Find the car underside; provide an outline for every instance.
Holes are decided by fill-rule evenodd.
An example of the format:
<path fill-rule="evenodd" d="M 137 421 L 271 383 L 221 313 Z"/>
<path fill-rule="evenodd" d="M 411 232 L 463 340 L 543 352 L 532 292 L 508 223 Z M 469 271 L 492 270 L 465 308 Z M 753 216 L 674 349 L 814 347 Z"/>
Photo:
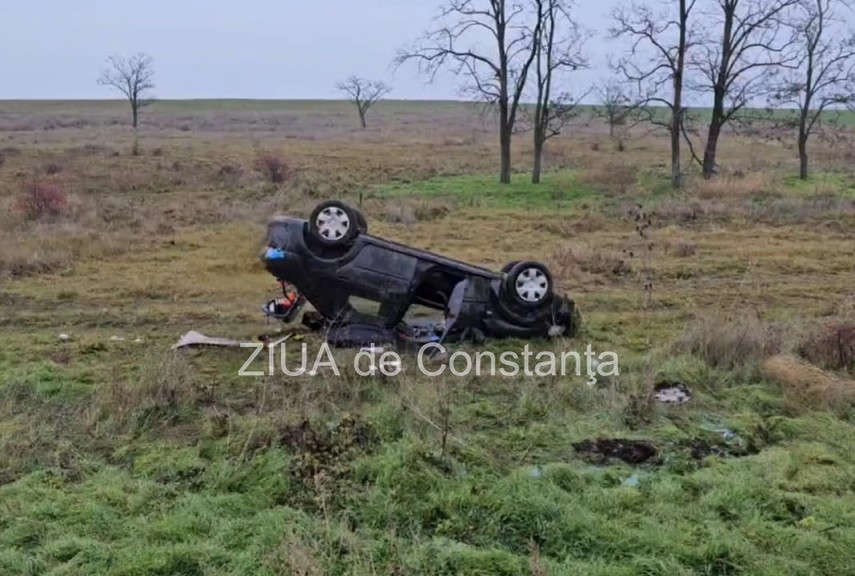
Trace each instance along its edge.
<path fill-rule="evenodd" d="M 359 210 L 343 202 L 332 200 L 317 205 L 308 220 L 291 217 L 276 217 L 268 223 L 265 251 L 262 260 L 267 270 L 281 283 L 287 297 L 289 286 L 296 290 L 285 302 L 271 301 L 265 309 L 268 314 L 287 322 L 293 321 L 306 301 L 316 310 L 304 314 L 303 323 L 313 328 L 324 329 L 332 343 L 343 345 L 364 345 L 395 341 L 443 341 L 464 339 L 505 338 L 573 337 L 578 329 L 579 315 L 572 299 L 554 293 L 551 273 L 544 264 L 534 261 L 512 261 L 498 272 L 368 234 L 367 221 Z M 442 312 L 442 321 L 432 322 L 405 320 L 415 305 Z M 370 312 L 355 302 L 372 304 Z"/>

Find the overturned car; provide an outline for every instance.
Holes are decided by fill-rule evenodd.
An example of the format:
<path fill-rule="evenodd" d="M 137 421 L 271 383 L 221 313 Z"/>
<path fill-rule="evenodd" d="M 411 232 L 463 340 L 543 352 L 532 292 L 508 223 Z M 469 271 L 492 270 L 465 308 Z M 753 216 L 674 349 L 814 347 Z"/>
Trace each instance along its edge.
<path fill-rule="evenodd" d="M 365 217 L 357 208 L 336 199 L 316 205 L 308 220 L 290 217 L 276 217 L 269 222 L 262 261 L 267 269 L 282 285 L 287 299 L 270 301 L 265 308 L 266 313 L 287 322 L 293 321 L 306 301 L 317 313 L 304 315 L 303 324 L 326 331 L 328 340 L 337 345 L 362 345 L 399 341 L 448 341 L 464 339 L 504 338 L 571 337 L 578 331 L 579 315 L 572 299 L 555 293 L 551 273 L 544 264 L 534 261 L 513 261 L 497 272 L 371 235 Z M 443 312 L 443 319 L 437 323 L 404 319 L 414 305 Z"/>

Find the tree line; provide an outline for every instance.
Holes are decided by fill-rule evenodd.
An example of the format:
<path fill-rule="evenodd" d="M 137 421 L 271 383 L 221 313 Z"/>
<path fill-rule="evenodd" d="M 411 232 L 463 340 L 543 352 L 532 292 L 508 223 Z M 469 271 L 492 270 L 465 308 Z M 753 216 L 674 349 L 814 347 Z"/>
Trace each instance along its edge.
<path fill-rule="evenodd" d="M 726 127 L 737 127 L 758 118 L 758 108 L 787 110 L 762 116 L 789 125 L 796 133 L 802 180 L 808 178 L 808 142 L 834 110 L 855 109 L 855 32 L 848 26 L 854 15 L 847 0 L 631 0 L 612 11 L 606 37 L 619 46 L 616 57 L 608 59 L 612 76 L 595 87 L 580 89 L 572 73 L 590 66 L 588 42 L 596 34 L 578 22 L 572 0 L 446 0 L 432 26 L 411 46 L 399 50 L 393 65 L 415 64 L 430 80 L 443 70 L 459 76 L 463 96 L 487 104 L 497 117 L 499 146 L 499 181 L 511 182 L 512 140 L 517 133 L 530 132 L 533 145 L 532 182 L 540 182 L 544 149 L 549 139 L 562 133 L 579 111 L 579 102 L 594 92 L 599 104 L 594 111 L 607 121 L 611 135 L 643 122 L 662 129 L 670 136 L 672 188 L 681 188 L 686 166 L 685 151 L 707 179 L 719 170 L 717 151 Z M 153 88 L 152 58 L 140 53 L 128 59 L 113 56 L 98 82 L 118 89 L 130 102 L 134 129 L 147 92 Z M 363 129 L 369 109 L 392 90 L 386 83 L 353 76 L 335 86 L 355 104 Z M 685 105 L 690 96 L 695 102 L 708 103 L 709 117 L 702 120 Z"/>

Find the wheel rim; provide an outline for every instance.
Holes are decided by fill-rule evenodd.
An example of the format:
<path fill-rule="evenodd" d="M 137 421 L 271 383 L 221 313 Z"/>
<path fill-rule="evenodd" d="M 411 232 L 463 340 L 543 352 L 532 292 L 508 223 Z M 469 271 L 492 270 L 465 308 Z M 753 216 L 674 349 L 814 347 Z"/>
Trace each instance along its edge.
<path fill-rule="evenodd" d="M 523 301 L 531 303 L 538 302 L 545 298 L 548 288 L 548 279 L 544 272 L 537 268 L 532 267 L 524 270 L 518 274 L 515 284 L 516 293 Z"/>
<path fill-rule="evenodd" d="M 330 206 L 322 210 L 316 219 L 316 223 L 319 234 L 324 238 L 330 240 L 338 240 L 344 237 L 350 228 L 350 221 L 346 212 L 340 208 L 334 206 Z"/>

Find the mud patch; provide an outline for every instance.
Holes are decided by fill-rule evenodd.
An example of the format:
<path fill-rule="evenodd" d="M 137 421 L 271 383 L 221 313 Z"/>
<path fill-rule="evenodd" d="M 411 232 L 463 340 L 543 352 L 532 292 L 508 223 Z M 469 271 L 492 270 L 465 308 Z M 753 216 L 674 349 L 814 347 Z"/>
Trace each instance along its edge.
<path fill-rule="evenodd" d="M 594 440 L 586 440 L 572 444 L 574 450 L 590 461 L 600 464 L 605 464 L 616 459 L 629 464 L 641 464 L 652 460 L 658 456 L 658 450 L 650 443 L 635 440 L 599 438 Z"/>

